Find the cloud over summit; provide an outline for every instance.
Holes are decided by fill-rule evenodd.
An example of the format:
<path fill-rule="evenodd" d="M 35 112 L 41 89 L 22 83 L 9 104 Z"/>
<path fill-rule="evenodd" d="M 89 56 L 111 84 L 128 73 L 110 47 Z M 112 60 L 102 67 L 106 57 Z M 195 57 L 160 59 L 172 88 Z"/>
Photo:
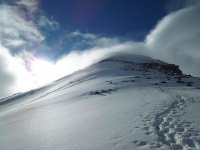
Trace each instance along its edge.
<path fill-rule="evenodd" d="M 192 74 L 198 76 L 200 76 L 199 66 L 200 64 L 200 18 L 199 20 L 200 14 L 200 4 L 198 4 L 190 7 L 179 10 L 170 14 L 162 19 L 146 38 L 146 44 L 155 55 L 160 59 L 169 62 L 179 64 L 185 73 Z"/>
<path fill-rule="evenodd" d="M 52 74 L 52 72 L 56 72 L 58 74 L 52 76 L 46 83 L 57 79 L 80 69 L 82 69 L 100 60 L 113 53 L 119 52 L 123 52 L 141 54 L 165 61 L 169 63 L 174 63 L 180 66 L 184 73 L 200 76 L 200 72 L 199 68 L 200 64 L 200 3 L 194 3 L 172 12 L 160 20 L 152 31 L 147 36 L 145 41 L 139 42 L 128 40 L 122 40 L 118 37 L 106 37 L 89 33 L 83 33 L 77 30 L 65 34 L 58 43 L 58 47 L 62 47 L 63 50 L 68 49 L 68 54 L 60 54 L 55 62 L 42 62 L 45 69 L 35 70 L 32 72 L 28 65 L 32 58 L 28 57 L 29 54 L 34 57 L 36 52 L 40 50 L 38 47 L 42 48 L 44 47 L 52 52 L 58 52 L 58 49 L 52 49 L 49 45 L 44 45 L 46 38 L 44 33 L 57 28 L 59 28 L 59 23 L 52 18 L 45 16 L 41 9 L 37 0 L 17 0 L 12 3 L 4 3 L 0 4 L 0 84 L 0 98 L 19 91 L 30 90 L 34 86 L 27 86 L 41 81 L 42 77 L 44 78 L 45 74 Z M 62 69 L 64 65 L 66 69 Z"/>

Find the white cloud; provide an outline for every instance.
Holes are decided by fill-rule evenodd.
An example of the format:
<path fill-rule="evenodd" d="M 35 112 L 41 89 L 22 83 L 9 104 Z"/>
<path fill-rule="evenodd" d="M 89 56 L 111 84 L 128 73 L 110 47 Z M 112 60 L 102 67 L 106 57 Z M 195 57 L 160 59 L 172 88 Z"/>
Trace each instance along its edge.
<path fill-rule="evenodd" d="M 51 30 L 55 30 L 59 28 L 59 23 L 52 18 L 50 19 L 45 16 L 41 16 L 38 22 L 39 27 L 46 28 Z"/>
<path fill-rule="evenodd" d="M 16 41 L 22 41 L 19 43 L 23 44 L 27 44 L 23 46 L 29 46 L 34 44 L 39 43 L 44 40 L 45 37 L 44 37 L 38 29 L 36 25 L 33 21 L 27 20 L 21 16 L 19 9 L 15 6 L 10 6 L 3 4 L 1 5 L 0 6 L 0 37 L 1 41 L 6 40 L 10 42 L 8 43 L 12 43 Z M 13 42 L 11 41 L 12 39 L 13 41 Z"/>
<path fill-rule="evenodd" d="M 49 18 L 42 13 L 42 11 L 39 6 L 39 0 L 17 0 L 12 3 L 4 3 L 0 4 L 0 34 L 1 44 L 8 47 L 13 46 L 11 47 L 17 46 L 15 47 L 21 46 L 28 49 L 33 46 L 37 46 L 37 45 L 41 44 L 41 42 L 45 40 L 45 37 L 41 30 L 46 30 L 48 31 L 57 29 L 59 26 L 58 22 L 56 22 L 53 18 Z"/>
<path fill-rule="evenodd" d="M 38 8 L 40 2 L 38 1 L 40 0 L 18 0 L 14 3 L 21 7 L 26 7 L 27 11 L 28 9 L 28 14 L 32 16 L 33 18 L 34 15 L 32 14 L 34 14 L 40 10 L 39 6 Z"/>
<path fill-rule="evenodd" d="M 121 52 L 125 52 L 130 53 L 134 52 L 135 53 L 144 53 L 144 44 L 142 43 L 138 43 L 130 42 L 120 43 L 120 42 L 113 45 L 111 42 L 111 45 L 106 47 L 94 47 L 91 49 L 90 49 L 83 51 L 73 51 L 70 53 L 64 56 L 56 62 L 55 66 L 56 74 L 54 75 L 57 79 L 72 73 L 75 71 L 85 68 L 96 62 L 97 62 L 111 55 L 113 54 L 111 53 Z M 66 69 L 63 69 L 63 65 L 64 67 Z"/>
<path fill-rule="evenodd" d="M 142 54 L 158 59 L 179 65 L 185 74 L 191 74 L 196 76 L 200 76 L 200 72 L 199 68 L 200 64 L 200 21 L 199 17 L 200 11 L 200 4 L 194 2 L 190 3 L 191 7 L 187 3 L 187 8 L 184 8 L 170 14 L 163 18 L 149 34 L 146 38 L 145 42 L 138 43 L 131 41 L 126 43 L 122 42 L 117 38 L 108 38 L 95 35 L 91 34 L 84 34 L 78 31 L 68 35 L 71 37 L 79 37 L 79 45 L 83 41 L 93 43 L 94 46 L 88 51 L 83 52 L 79 54 L 77 53 L 73 54 L 74 52 L 66 57 L 62 58 L 62 62 L 66 62 L 66 65 L 71 63 L 67 63 L 67 60 L 73 56 L 75 63 L 79 63 L 74 66 L 81 66 L 79 64 L 91 64 L 95 60 L 101 58 L 102 55 L 106 55 L 109 53 L 115 52 L 117 47 L 118 51 L 128 52 Z M 85 55 L 88 56 L 84 63 L 81 60 Z M 80 56 L 79 59 L 75 59 L 75 56 Z"/>
<path fill-rule="evenodd" d="M 70 37 L 81 37 L 85 39 L 90 40 L 88 39 L 96 40 L 97 36 L 93 34 L 89 33 L 82 33 L 78 30 L 73 32 L 72 32 L 68 34 Z"/>
<path fill-rule="evenodd" d="M 199 18 L 200 10 L 200 4 L 197 4 L 190 7 L 184 8 L 170 14 L 163 18 L 152 31 L 148 35 L 145 42 L 138 42 L 130 41 L 122 42 L 117 38 L 102 37 L 102 36 L 89 33 L 82 33 L 79 31 L 69 33 L 62 39 L 60 44 L 66 43 L 68 45 L 72 44 L 71 49 L 73 50 L 67 55 L 65 55 L 56 62 L 49 62 L 36 57 L 33 53 L 26 51 L 22 51 L 17 55 L 13 56 L 6 47 L 15 47 L 25 45 L 27 45 L 27 42 L 34 43 L 40 43 L 45 37 L 43 36 L 38 28 L 37 23 L 33 20 L 27 20 L 18 10 L 17 6 L 0 5 L 0 31 L 1 35 L 0 48 L 0 97 L 16 92 L 30 89 L 36 86 L 40 86 L 57 79 L 84 68 L 102 59 L 107 57 L 113 53 L 120 52 L 143 54 L 149 56 L 166 61 L 170 63 L 174 63 L 180 65 L 184 72 L 190 74 L 200 76 L 200 72 L 199 68 L 200 64 L 200 22 Z M 53 20 L 49 20 L 44 17 L 41 22 L 40 26 L 51 26 Z M 80 49 L 86 44 L 84 52 Z M 27 87 L 26 85 L 31 85 L 31 87 Z M 27 1 L 20 1 L 24 3 Z M 7 18 L 13 18 L 12 20 Z"/>
<path fill-rule="evenodd" d="M 0 98 L 7 96 L 16 92 L 27 90 L 34 87 L 33 80 L 31 75 L 26 69 L 24 65 L 24 60 L 20 58 L 20 57 L 16 55 L 14 57 L 13 52 L 18 47 L 28 48 L 43 41 L 45 37 L 42 35 L 34 21 L 35 20 L 27 19 L 33 15 L 33 10 L 37 10 L 33 8 L 37 5 L 36 1 L 29 1 L 30 3 L 26 3 L 28 1 L 22 0 L 18 1 L 17 5 L 13 4 L 5 3 L 0 4 Z M 23 4 L 28 9 L 26 10 L 20 9 Z"/>
<path fill-rule="evenodd" d="M 8 49 L 7 49 L 1 45 L 0 46 L 0 87 L 0 98 L 2 98 L 11 94 L 22 91 L 25 91 L 29 89 L 34 88 L 34 83 L 31 74 L 28 72 L 27 71 L 23 63 L 25 62 L 20 58 L 21 57 L 11 55 Z"/>
<path fill-rule="evenodd" d="M 24 45 L 26 45 L 26 41 L 19 39 L 2 39 L 1 43 L 7 47 L 12 47 L 10 48 L 15 47 L 20 47 Z"/>
<path fill-rule="evenodd" d="M 109 47 L 115 45 L 119 43 L 121 43 L 119 39 L 114 37 L 115 38 L 105 37 L 100 35 L 89 33 L 83 33 L 78 30 L 73 32 L 68 32 L 61 38 L 59 42 L 60 46 L 66 49 L 67 50 L 85 50 L 93 48 L 98 48 Z"/>
<path fill-rule="evenodd" d="M 16 92 L 28 90 L 37 86 L 35 82 L 34 75 L 27 70 L 26 62 L 27 58 L 20 57 L 24 51 L 28 51 L 34 47 L 39 46 L 45 40 L 45 36 L 43 34 L 40 30 L 40 26 L 38 24 L 38 17 L 43 16 L 48 22 L 48 24 L 52 26 L 56 23 L 54 21 L 52 25 L 52 20 L 48 20 L 47 16 L 44 16 L 39 6 L 39 0 L 13 0 L 9 1 L 5 1 L 4 3 L 0 3 L 0 98 L 7 96 Z M 14 52 L 17 50 L 18 53 Z"/>
<path fill-rule="evenodd" d="M 200 11 L 200 4 L 198 4 L 191 7 L 183 9 L 180 10 L 170 14 L 162 19 L 151 33 L 147 36 L 146 41 L 146 45 L 150 48 L 152 55 L 153 56 L 165 61 L 178 64 L 182 68 L 185 73 L 200 76 L 200 72 L 199 68 L 200 64 L 200 48 L 199 50 L 200 44 L 200 21 L 199 17 Z"/>

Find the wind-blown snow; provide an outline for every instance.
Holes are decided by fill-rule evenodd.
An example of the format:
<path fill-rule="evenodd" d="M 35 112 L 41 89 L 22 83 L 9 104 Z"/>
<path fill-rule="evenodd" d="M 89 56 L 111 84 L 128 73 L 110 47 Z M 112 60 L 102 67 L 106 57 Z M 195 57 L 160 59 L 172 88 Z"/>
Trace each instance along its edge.
<path fill-rule="evenodd" d="M 91 66 L 54 82 L 42 88 L 23 93 L 19 93 L 10 97 L 6 98 L 0 100 L 0 145 L 1 149 L 13 149 L 17 150 L 26 149 L 56 149 L 79 150 L 105 150 L 156 149 L 200 149 L 200 143 L 199 121 L 192 120 L 189 116 L 196 116 L 197 119 L 200 94 L 199 95 L 200 80 L 187 75 L 183 75 L 177 66 L 169 64 L 143 56 L 137 55 L 133 55 L 117 54 Z"/>

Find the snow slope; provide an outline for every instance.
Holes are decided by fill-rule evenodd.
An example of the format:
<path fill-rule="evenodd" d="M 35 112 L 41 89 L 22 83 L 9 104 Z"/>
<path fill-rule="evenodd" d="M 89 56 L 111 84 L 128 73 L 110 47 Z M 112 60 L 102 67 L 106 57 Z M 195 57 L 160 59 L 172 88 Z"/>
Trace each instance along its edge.
<path fill-rule="evenodd" d="M 185 75 L 183 75 L 177 66 L 169 64 L 143 56 L 118 53 L 99 62 L 85 69 L 56 81 L 42 88 L 33 90 L 25 93 L 20 93 L 0 100 L 0 149 L 5 150 L 19 150 L 28 149 L 35 150 L 44 149 L 53 150 L 57 149 L 74 150 L 109 150 L 158 149 L 200 149 L 200 121 L 199 117 L 200 99 L 200 79 Z"/>

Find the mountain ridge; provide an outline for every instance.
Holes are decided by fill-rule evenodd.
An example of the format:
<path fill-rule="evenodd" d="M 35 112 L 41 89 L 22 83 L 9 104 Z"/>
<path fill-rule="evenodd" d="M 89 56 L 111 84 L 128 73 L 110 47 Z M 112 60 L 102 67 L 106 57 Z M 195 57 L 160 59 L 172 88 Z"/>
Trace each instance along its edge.
<path fill-rule="evenodd" d="M 179 76 L 175 78 L 179 79 L 178 82 L 183 83 L 185 83 L 181 81 L 182 76 L 183 77 L 188 78 L 193 76 L 188 75 L 184 75 L 181 70 L 180 70 L 178 65 L 173 64 L 169 64 L 160 60 L 153 59 L 149 57 L 142 55 L 133 54 L 125 53 L 115 53 L 111 55 L 87 67 L 87 68 L 76 71 L 75 72 L 71 74 L 56 80 L 51 83 L 50 83 L 45 86 L 39 88 L 33 89 L 24 93 L 17 93 L 7 97 L 0 99 L 0 104 L 5 103 L 5 99 L 14 99 L 13 96 L 15 97 L 19 96 L 21 94 L 25 95 L 29 93 L 33 93 L 38 90 L 42 89 L 54 83 L 69 77 L 73 75 L 88 69 L 92 67 L 95 68 L 95 67 L 98 68 L 98 65 L 102 63 L 109 62 L 123 63 L 125 64 L 132 65 L 134 66 L 129 66 L 126 68 L 119 68 L 126 71 L 130 70 L 131 71 L 137 70 L 139 71 L 150 72 L 147 70 L 152 69 L 158 70 L 158 71 L 167 75 L 175 75 Z M 102 69 L 107 69 L 106 67 Z"/>
<path fill-rule="evenodd" d="M 25 149 L 47 149 L 52 150 L 57 149 L 82 150 L 115 150 L 122 149 L 126 150 L 135 149 L 142 149 L 146 150 L 153 149 L 200 149 L 200 131 L 199 124 L 198 109 L 192 109 L 195 107 L 200 107 L 200 79 L 191 76 L 182 74 L 178 66 L 166 63 L 143 56 L 126 54 L 124 55 L 118 54 L 118 56 L 108 57 L 86 68 L 51 83 L 41 88 L 24 93 L 20 93 L 5 99 L 0 102 L 0 144 L 2 149 L 14 149 L 18 150 Z"/>

